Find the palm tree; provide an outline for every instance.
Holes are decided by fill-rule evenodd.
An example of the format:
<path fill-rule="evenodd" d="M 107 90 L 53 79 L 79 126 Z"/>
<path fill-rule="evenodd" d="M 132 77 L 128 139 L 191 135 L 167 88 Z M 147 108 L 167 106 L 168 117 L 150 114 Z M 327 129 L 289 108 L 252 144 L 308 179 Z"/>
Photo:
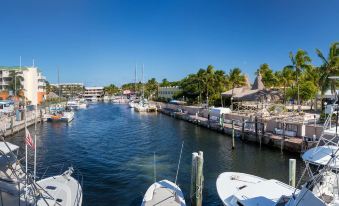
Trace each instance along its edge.
<path fill-rule="evenodd" d="M 276 76 L 277 76 L 279 81 L 283 87 L 284 89 L 284 103 L 286 103 L 286 87 L 289 85 L 293 84 L 294 80 L 293 75 L 294 77 L 294 73 L 293 69 L 289 68 L 290 67 L 285 67 L 281 70 L 283 71 L 278 71 L 276 72 Z"/>
<path fill-rule="evenodd" d="M 296 79 L 297 89 L 297 101 L 298 105 L 300 105 L 299 90 L 299 78 L 301 74 L 302 71 L 307 68 L 311 67 L 311 59 L 308 55 L 306 51 L 299 49 L 295 55 L 295 57 L 291 51 L 289 54 L 289 56 L 291 60 L 292 64 L 292 65 L 285 66 L 294 70 L 295 70 Z M 300 110 L 300 107 L 299 108 Z"/>
<path fill-rule="evenodd" d="M 320 73 L 320 79 L 319 81 L 322 94 L 324 94 L 325 91 L 330 88 L 333 95 L 334 92 L 335 94 L 336 87 L 336 83 L 334 79 L 329 79 L 330 75 L 331 76 L 339 75 L 339 42 L 336 42 L 330 45 L 329 53 L 327 59 L 324 56 L 322 52 L 318 49 L 316 49 L 316 52 L 319 58 L 322 60 L 323 64 L 319 67 Z"/>
<path fill-rule="evenodd" d="M 11 79 L 9 86 L 9 90 L 11 90 L 13 91 L 13 95 L 16 96 L 18 95 L 21 89 L 23 89 L 23 87 L 22 83 L 24 80 L 25 79 L 21 76 L 21 72 L 20 72 L 16 70 L 12 70 L 9 72 L 9 76 Z"/>
<path fill-rule="evenodd" d="M 246 84 L 246 79 L 244 75 L 242 73 L 240 68 L 235 68 L 230 70 L 228 77 L 230 84 L 232 87 L 231 108 L 232 107 L 231 109 L 233 109 L 233 105 L 232 104 L 233 102 L 234 88 L 238 87 L 243 86 Z"/>

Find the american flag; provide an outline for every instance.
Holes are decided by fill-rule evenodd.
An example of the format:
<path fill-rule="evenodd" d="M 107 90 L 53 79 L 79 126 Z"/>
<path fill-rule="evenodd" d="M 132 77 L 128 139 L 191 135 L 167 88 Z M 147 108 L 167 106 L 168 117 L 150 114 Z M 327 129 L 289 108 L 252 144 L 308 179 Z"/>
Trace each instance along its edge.
<path fill-rule="evenodd" d="M 33 140 L 30 133 L 28 129 L 26 129 L 26 137 L 25 138 L 26 144 L 33 148 L 34 148 Z"/>

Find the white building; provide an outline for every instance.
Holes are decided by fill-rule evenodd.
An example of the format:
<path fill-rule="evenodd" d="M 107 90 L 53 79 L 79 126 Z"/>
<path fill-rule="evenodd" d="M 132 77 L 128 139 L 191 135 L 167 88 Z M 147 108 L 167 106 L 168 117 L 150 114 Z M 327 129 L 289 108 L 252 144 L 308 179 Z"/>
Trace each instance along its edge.
<path fill-rule="evenodd" d="M 173 96 L 176 94 L 180 93 L 182 90 L 177 86 L 173 86 L 175 87 L 159 87 L 158 90 L 158 97 L 161 98 L 169 99 L 173 99 Z"/>
<path fill-rule="evenodd" d="M 85 87 L 85 91 L 83 96 L 86 98 L 96 97 L 99 98 L 103 96 L 104 94 L 104 87 Z"/>
<path fill-rule="evenodd" d="M 12 83 L 13 73 L 15 72 L 16 75 L 23 77 L 23 81 L 21 83 L 25 97 L 34 105 L 40 104 L 44 99 L 46 92 L 46 77 L 43 76 L 40 70 L 36 67 L 18 67 L 16 66 L 12 67 L 0 66 L 0 89 L 2 92 L 1 98 L 5 99 L 3 94 L 7 91 L 7 96 L 14 93 L 13 88 L 11 88 Z"/>
<path fill-rule="evenodd" d="M 73 97 L 78 96 L 82 94 L 83 94 L 84 90 L 84 84 L 82 83 L 61 83 L 59 84 L 50 84 L 53 92 L 59 95 L 59 91 L 60 93 L 60 95 L 66 97 Z"/>

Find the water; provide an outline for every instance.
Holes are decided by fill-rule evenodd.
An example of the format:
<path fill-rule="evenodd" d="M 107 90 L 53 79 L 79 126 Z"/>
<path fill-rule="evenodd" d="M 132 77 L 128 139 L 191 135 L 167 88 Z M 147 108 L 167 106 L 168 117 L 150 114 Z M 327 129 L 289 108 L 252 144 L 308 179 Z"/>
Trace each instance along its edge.
<path fill-rule="evenodd" d="M 288 178 L 288 158 L 297 158 L 297 177 L 302 173 L 302 162 L 298 159 L 298 155 L 282 153 L 278 150 L 265 147 L 260 148 L 255 144 L 245 144 L 240 141 L 236 141 L 236 150 L 231 150 L 231 138 L 226 136 L 186 122 L 177 120 L 162 114 L 144 114 L 136 113 L 125 105 L 118 105 L 98 103 L 76 113 L 75 119 L 68 125 L 64 123 L 58 124 L 45 123 L 38 126 L 37 139 L 38 166 L 39 173 L 43 172 L 42 167 L 70 162 L 82 172 L 84 177 L 84 183 L 83 187 L 84 193 L 83 205 L 140 205 L 144 193 L 154 180 L 153 169 L 153 153 L 157 154 L 156 159 L 157 180 L 166 179 L 174 181 L 182 142 L 184 141 L 184 147 L 178 179 L 178 183 L 185 195 L 188 203 L 190 186 L 191 158 L 191 153 L 200 150 L 204 152 L 204 172 L 205 178 L 203 199 L 204 205 L 221 205 L 216 190 L 215 184 L 218 174 L 227 171 L 235 171 L 248 173 L 267 178 L 274 178 L 286 182 Z M 24 156 L 23 145 L 23 133 L 18 134 L 7 141 L 21 145 L 21 156 Z M 30 163 L 34 160 L 31 152 L 29 156 Z M 31 132 L 33 136 L 34 127 L 30 127 Z"/>

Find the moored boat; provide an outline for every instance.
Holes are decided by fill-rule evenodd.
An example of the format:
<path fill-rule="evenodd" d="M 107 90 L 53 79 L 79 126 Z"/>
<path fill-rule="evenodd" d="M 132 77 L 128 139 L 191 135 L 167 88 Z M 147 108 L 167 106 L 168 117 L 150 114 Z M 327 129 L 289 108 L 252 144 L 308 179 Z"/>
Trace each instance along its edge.
<path fill-rule="evenodd" d="M 186 205 L 185 201 L 184 196 L 180 188 L 174 183 L 168 180 L 162 180 L 157 182 L 156 182 L 149 187 L 144 196 L 141 206 L 152 206 L 156 205 L 161 206 L 184 206 Z"/>

